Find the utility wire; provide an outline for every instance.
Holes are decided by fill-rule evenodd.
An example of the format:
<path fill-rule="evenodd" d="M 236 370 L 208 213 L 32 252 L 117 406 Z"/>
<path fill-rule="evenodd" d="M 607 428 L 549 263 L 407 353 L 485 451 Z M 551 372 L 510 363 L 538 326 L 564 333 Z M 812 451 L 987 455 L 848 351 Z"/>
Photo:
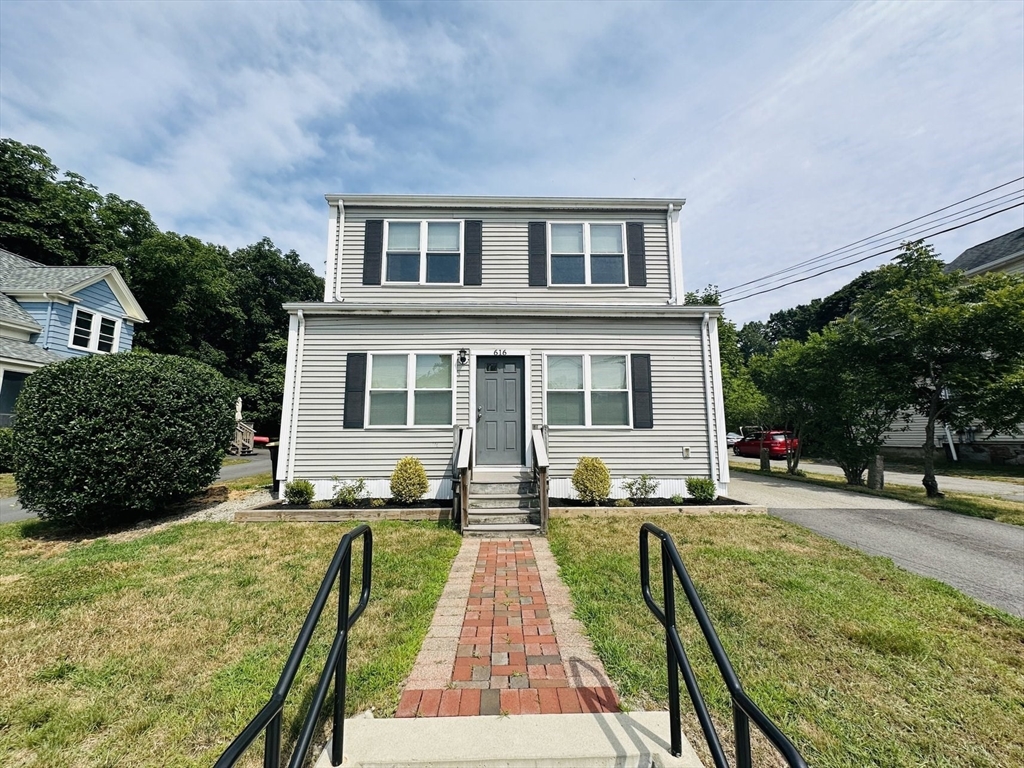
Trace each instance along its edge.
<path fill-rule="evenodd" d="M 771 274 L 724 289 L 722 293 L 731 291 L 793 270 L 797 268 L 815 263 L 826 257 L 836 254 L 872 240 L 895 230 L 901 229 L 920 220 L 925 219 L 974 199 L 981 197 L 1011 184 L 1024 180 L 1024 176 L 1022 176 L 933 211 L 856 241 L 847 245 L 806 260 Z"/>
<path fill-rule="evenodd" d="M 752 297 L 767 293 L 829 273 L 879 256 L 899 250 L 903 246 L 897 246 L 870 254 L 852 262 L 832 267 L 808 276 L 792 280 L 783 284 L 744 295 L 734 299 L 725 300 L 721 302 L 723 306 L 727 304 L 736 303 Z M 950 232 L 1010 210 L 1024 206 L 1024 202 L 1020 202 L 977 218 L 937 232 L 931 233 L 927 236 L 932 237 Z"/>
<path fill-rule="evenodd" d="M 970 213 L 958 211 L 901 233 L 897 236 L 831 259 L 824 260 L 810 270 L 839 260 L 850 261 L 837 267 L 849 266 L 861 262 L 852 258 L 880 247 L 931 236 L 929 230 L 941 224 L 946 219 L 948 223 L 961 220 L 990 210 L 1006 203 L 1024 199 L 1024 191 L 1017 191 L 1003 195 L 998 198 L 1001 202 L 988 201 L 971 207 L 965 211 L 974 210 Z M 776 282 L 780 282 L 802 274 L 809 270 L 803 269 L 788 277 L 781 277 L 771 280 L 767 277 L 751 281 L 747 285 L 757 283 L 761 287 L 766 287 Z M 747 287 L 746 291 L 754 290 Z"/>

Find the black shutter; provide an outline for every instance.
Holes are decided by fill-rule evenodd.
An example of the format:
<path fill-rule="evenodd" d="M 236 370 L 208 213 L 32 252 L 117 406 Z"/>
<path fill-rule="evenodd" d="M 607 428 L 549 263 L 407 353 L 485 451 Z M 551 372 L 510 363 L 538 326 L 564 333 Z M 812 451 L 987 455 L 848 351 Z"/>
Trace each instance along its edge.
<path fill-rule="evenodd" d="M 469 286 L 482 286 L 482 220 L 467 220 L 464 224 L 464 251 L 463 284 Z"/>
<path fill-rule="evenodd" d="M 362 285 L 380 285 L 383 253 L 383 220 L 367 220 L 365 224 L 363 274 Z"/>
<path fill-rule="evenodd" d="M 650 360 L 650 354 L 631 354 L 631 370 L 633 405 L 633 428 L 638 429 L 653 429 L 653 413 Z"/>
<path fill-rule="evenodd" d="M 347 355 L 343 429 L 361 429 L 364 425 L 364 404 L 367 362 L 367 353 L 350 353 Z"/>
<path fill-rule="evenodd" d="M 537 286 L 542 287 L 547 285 L 547 257 L 546 222 L 529 222 L 528 250 L 529 254 L 529 286 Z"/>
<path fill-rule="evenodd" d="M 627 222 L 627 246 L 628 256 L 629 286 L 634 287 L 647 287 L 644 230 L 643 222 Z"/>

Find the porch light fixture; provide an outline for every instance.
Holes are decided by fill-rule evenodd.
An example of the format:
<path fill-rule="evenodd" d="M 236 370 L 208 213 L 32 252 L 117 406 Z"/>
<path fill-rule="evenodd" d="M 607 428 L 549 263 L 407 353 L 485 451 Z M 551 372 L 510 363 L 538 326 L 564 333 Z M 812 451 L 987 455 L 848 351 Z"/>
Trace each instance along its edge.
<path fill-rule="evenodd" d="M 457 361 L 459 365 L 466 365 L 468 362 L 468 358 L 469 354 L 468 349 L 463 348 L 458 351 L 458 356 Z"/>

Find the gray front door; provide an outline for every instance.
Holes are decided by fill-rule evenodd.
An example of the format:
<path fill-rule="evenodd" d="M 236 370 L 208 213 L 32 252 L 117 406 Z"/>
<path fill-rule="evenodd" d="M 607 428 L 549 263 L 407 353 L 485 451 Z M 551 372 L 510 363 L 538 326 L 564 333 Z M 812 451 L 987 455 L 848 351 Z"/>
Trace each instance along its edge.
<path fill-rule="evenodd" d="M 476 423 L 476 463 L 480 465 L 522 465 L 524 460 L 524 357 L 487 356 L 477 358 Z"/>

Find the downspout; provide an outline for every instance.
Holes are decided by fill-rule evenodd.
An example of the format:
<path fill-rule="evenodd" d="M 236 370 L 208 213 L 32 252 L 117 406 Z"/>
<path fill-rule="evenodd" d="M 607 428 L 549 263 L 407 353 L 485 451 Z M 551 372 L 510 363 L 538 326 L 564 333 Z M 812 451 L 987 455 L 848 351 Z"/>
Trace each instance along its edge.
<path fill-rule="evenodd" d="M 670 286 L 670 296 L 668 302 L 669 305 L 676 305 L 678 301 L 677 284 L 675 266 L 676 251 L 675 246 L 675 238 L 673 216 L 674 204 L 669 202 L 666 215 L 668 254 L 668 263 Z"/>
<path fill-rule="evenodd" d="M 334 297 L 336 301 L 340 302 L 345 301 L 341 294 L 342 286 L 342 262 L 344 246 L 344 236 L 345 214 L 344 205 L 343 201 L 339 200 L 337 206 L 337 211 L 336 215 L 332 216 L 332 221 L 334 240 L 333 246 L 335 254 L 335 268 L 334 272 L 335 282 Z"/>
<path fill-rule="evenodd" d="M 717 453 L 714 449 L 711 430 L 715 429 L 714 422 L 712 398 L 712 374 L 709 363 L 710 347 L 709 329 L 710 313 L 704 311 L 701 327 L 701 339 L 702 365 L 704 376 L 704 387 L 707 435 L 707 449 L 709 465 L 709 477 L 717 483 L 719 479 Z"/>
<path fill-rule="evenodd" d="M 291 412 L 289 419 L 289 428 L 288 463 L 286 482 L 291 482 L 294 478 L 294 456 L 296 443 L 297 415 L 299 402 L 304 344 L 304 315 L 301 309 L 297 311 L 298 324 L 295 369 L 295 376 L 292 393 Z"/>
<path fill-rule="evenodd" d="M 43 293 L 44 298 L 49 301 L 46 324 L 46 328 L 44 334 L 43 345 L 43 349 L 49 350 L 50 331 L 52 323 L 53 307 L 53 301 L 47 292 Z"/>

